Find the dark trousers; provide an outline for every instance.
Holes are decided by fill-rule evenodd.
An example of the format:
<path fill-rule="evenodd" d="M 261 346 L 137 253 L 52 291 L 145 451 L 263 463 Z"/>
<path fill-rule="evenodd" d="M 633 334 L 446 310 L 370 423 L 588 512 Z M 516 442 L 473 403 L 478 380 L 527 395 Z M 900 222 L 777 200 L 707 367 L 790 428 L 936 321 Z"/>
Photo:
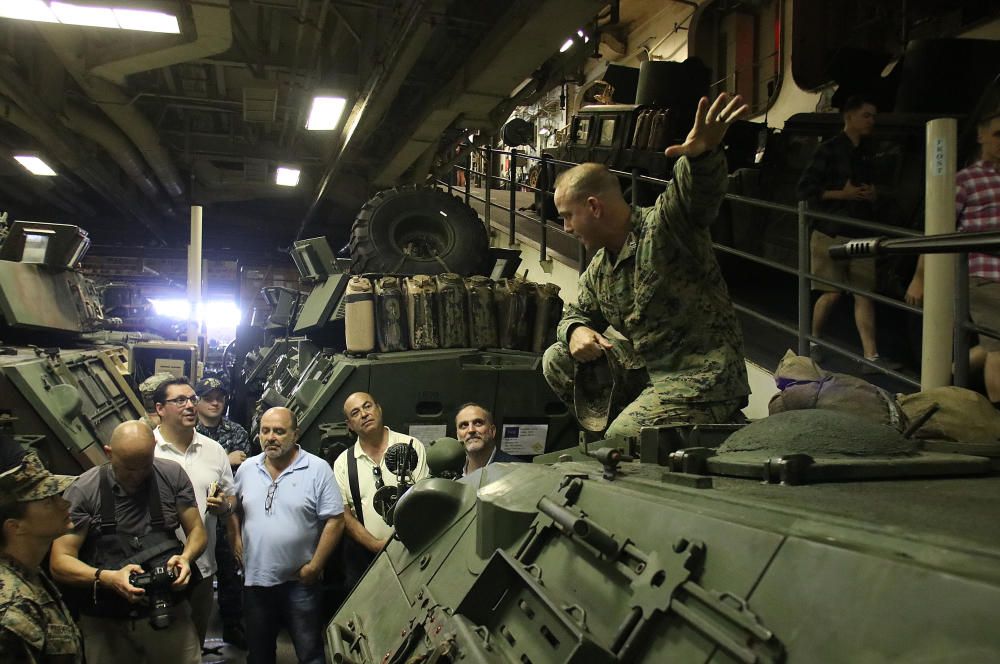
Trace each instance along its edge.
<path fill-rule="evenodd" d="M 243 616 L 243 580 L 238 573 L 238 566 L 228 541 L 225 524 L 219 519 L 216 546 L 216 555 L 217 567 L 216 578 L 218 586 L 218 599 L 220 615 L 224 628 L 241 625 Z"/>
<path fill-rule="evenodd" d="M 287 630 L 293 643 L 299 664 L 324 664 L 321 606 L 321 594 L 319 585 L 307 586 L 295 581 L 291 581 L 273 587 L 249 586 L 244 587 L 244 607 L 248 648 L 248 664 L 275 664 L 277 635 L 282 627 Z"/>

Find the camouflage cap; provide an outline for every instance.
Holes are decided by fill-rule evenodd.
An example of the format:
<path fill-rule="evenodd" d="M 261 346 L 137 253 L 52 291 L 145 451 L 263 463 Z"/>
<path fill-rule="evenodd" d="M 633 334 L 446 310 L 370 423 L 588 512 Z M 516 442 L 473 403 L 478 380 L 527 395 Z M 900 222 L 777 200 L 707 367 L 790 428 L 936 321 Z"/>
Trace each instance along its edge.
<path fill-rule="evenodd" d="M 612 348 L 606 350 L 595 360 L 588 362 L 576 362 L 573 385 L 574 391 L 574 411 L 581 426 L 589 432 L 603 432 L 608 426 L 612 408 L 620 388 L 616 379 L 621 370 L 622 360 L 619 356 L 621 349 L 613 343 Z"/>
<path fill-rule="evenodd" d="M 158 386 L 165 381 L 174 378 L 174 374 L 167 372 L 158 372 L 147 378 L 140 384 L 138 389 L 144 401 L 152 399 L 153 394 Z"/>
<path fill-rule="evenodd" d="M 24 456 L 19 464 L 0 473 L 0 504 L 6 504 L 39 500 L 63 493 L 75 480 L 74 476 L 52 474 L 43 465 L 35 452 L 29 451 Z"/>
<path fill-rule="evenodd" d="M 198 397 L 203 397 L 211 391 L 218 390 L 222 392 L 228 396 L 228 389 L 225 383 L 222 379 L 215 377 L 206 377 L 198 381 L 195 386 L 195 391 Z"/>

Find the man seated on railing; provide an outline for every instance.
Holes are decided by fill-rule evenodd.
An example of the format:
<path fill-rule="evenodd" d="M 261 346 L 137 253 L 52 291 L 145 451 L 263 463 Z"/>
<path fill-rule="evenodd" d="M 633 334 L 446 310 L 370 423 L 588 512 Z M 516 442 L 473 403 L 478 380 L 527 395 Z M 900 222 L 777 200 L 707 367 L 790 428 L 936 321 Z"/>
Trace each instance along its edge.
<path fill-rule="evenodd" d="M 959 230 L 973 232 L 1000 231 L 1000 108 L 983 116 L 978 124 L 977 139 L 981 147 L 981 158 L 956 174 L 956 213 Z M 978 253 L 970 253 L 968 257 L 969 291 L 969 310 L 974 323 L 978 326 L 1000 331 L 1000 257 Z M 970 369 L 983 372 L 988 399 L 1000 407 L 1000 340 L 981 335 L 979 344 L 970 350 Z M 921 255 L 914 277 L 906 293 L 906 302 L 917 306 L 923 302 L 924 259 Z"/>
<path fill-rule="evenodd" d="M 556 182 L 554 201 L 566 229 L 596 254 L 580 279 L 577 303 L 568 305 L 558 328 L 558 342 L 546 351 L 543 361 L 544 375 L 558 396 L 573 407 L 576 365 L 597 360 L 615 348 L 614 381 L 627 394 L 617 400 L 622 412 L 608 414 L 607 435 L 637 435 L 641 426 L 670 423 L 718 423 L 737 419 L 749 393 L 740 327 L 712 248 L 709 226 L 717 215 L 727 184 L 726 160 L 720 145 L 729 125 L 749 112 L 741 98 L 722 94 L 710 106 L 707 98 L 700 101 L 694 125 L 685 142 L 666 149 L 667 157 L 680 157 L 674 167 L 674 179 L 652 207 L 631 209 L 623 197 L 617 177 L 600 164 L 582 164 L 562 173 Z M 604 334 L 610 325 L 627 339 L 610 341 Z"/>
<path fill-rule="evenodd" d="M 798 198 L 808 202 L 813 210 L 864 220 L 873 220 L 877 192 L 872 180 L 874 155 L 868 140 L 874 130 L 877 109 L 873 102 L 862 96 L 851 96 L 844 104 L 842 111 L 845 126 L 840 134 L 820 144 L 798 183 Z M 873 291 L 876 285 L 875 258 L 833 262 L 828 253 L 829 246 L 871 234 L 864 229 L 822 220 L 816 222 L 810 240 L 811 272 L 818 277 L 841 282 L 855 288 Z M 874 301 L 867 297 L 854 293 L 854 318 L 866 359 L 881 362 L 877 349 Z M 838 287 L 814 281 L 811 289 L 823 292 L 815 302 L 812 320 L 812 335 L 819 338 L 843 292 Z M 818 362 L 823 360 L 822 350 L 814 345 L 812 355 Z"/>

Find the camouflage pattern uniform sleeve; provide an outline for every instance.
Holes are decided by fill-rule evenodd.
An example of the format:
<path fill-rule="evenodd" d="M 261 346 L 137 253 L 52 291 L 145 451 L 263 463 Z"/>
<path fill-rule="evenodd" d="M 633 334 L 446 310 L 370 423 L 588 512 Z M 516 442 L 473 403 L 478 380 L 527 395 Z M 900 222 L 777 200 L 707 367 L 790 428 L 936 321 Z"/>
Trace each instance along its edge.
<path fill-rule="evenodd" d="M 590 327 L 598 332 L 602 332 L 608 327 L 609 323 L 600 309 L 600 302 L 595 284 L 595 276 L 605 259 L 603 248 L 594 257 L 586 270 L 579 280 L 577 299 L 576 303 L 567 303 L 564 308 L 563 316 L 557 328 L 557 338 L 566 343 L 570 343 L 568 337 L 573 328 L 579 325 Z"/>
<path fill-rule="evenodd" d="M 43 616 L 31 602 L 15 601 L 0 608 L 0 662 L 7 664 L 40 663 L 46 640 Z"/>
<path fill-rule="evenodd" d="M 724 153 L 720 148 L 691 160 L 683 156 L 674 164 L 673 177 L 667 189 L 656 199 L 655 208 L 660 227 L 668 229 L 684 243 L 685 236 L 695 230 L 708 228 L 716 219 L 727 187 L 727 165 Z"/>

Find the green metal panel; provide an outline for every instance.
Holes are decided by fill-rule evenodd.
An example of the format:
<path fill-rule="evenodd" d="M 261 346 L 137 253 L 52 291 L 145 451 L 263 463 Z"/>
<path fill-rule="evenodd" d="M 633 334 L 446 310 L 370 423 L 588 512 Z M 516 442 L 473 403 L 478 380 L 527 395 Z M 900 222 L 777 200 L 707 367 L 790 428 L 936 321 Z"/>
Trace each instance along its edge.
<path fill-rule="evenodd" d="M 80 333 L 85 330 L 85 323 L 77 306 L 81 296 L 73 289 L 79 275 L 67 272 L 54 272 L 40 265 L 0 261 L 0 311 L 8 325 L 26 328 Z"/>

